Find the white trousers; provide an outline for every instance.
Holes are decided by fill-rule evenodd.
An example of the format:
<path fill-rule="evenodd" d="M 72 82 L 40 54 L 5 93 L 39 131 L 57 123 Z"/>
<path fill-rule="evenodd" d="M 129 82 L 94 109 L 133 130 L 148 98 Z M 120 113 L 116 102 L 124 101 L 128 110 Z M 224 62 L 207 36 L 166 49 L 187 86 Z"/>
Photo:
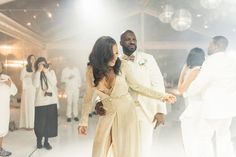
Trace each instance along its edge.
<path fill-rule="evenodd" d="M 150 157 L 151 148 L 152 146 L 153 130 L 154 127 L 152 123 L 149 122 L 147 118 L 143 112 L 143 111 L 140 107 L 136 107 L 136 111 L 138 116 L 139 121 L 139 125 L 141 133 L 141 138 L 142 156 L 140 157 Z"/>
<path fill-rule="evenodd" d="M 199 140 L 199 135 L 198 131 L 199 127 L 199 118 L 188 118 L 186 117 L 181 119 L 181 127 L 183 142 L 185 152 L 186 156 L 187 157 L 200 157 L 196 154 L 198 153 L 199 143 L 198 138 Z"/>
<path fill-rule="evenodd" d="M 68 118 L 71 118 L 72 116 L 72 112 L 74 117 L 78 117 L 78 104 L 79 94 L 79 90 L 68 90 L 66 91 L 67 97 L 67 110 L 66 114 Z"/>
<path fill-rule="evenodd" d="M 199 148 L 199 157 L 215 157 L 214 152 L 212 139 L 215 134 L 216 140 L 216 156 L 219 157 L 235 157 L 233 147 L 231 140 L 230 126 L 232 121 L 232 118 L 228 118 L 226 119 L 202 119 L 199 125 L 199 139 L 200 143 Z"/>

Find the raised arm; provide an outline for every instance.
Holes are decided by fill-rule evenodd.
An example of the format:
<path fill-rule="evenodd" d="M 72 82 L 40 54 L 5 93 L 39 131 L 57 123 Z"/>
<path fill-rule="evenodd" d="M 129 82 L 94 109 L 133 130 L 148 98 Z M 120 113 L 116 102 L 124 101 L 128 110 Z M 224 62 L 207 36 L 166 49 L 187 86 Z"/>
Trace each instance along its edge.
<path fill-rule="evenodd" d="M 130 66 L 127 66 L 127 62 L 126 61 L 122 61 L 122 70 L 121 70 L 123 75 L 124 75 L 128 84 L 130 88 L 142 95 L 156 99 L 160 100 L 165 101 L 171 97 L 171 95 L 167 94 L 166 94 L 163 92 L 159 92 L 155 90 L 148 88 L 142 85 L 137 82 L 135 77 L 132 74 L 132 70 Z"/>

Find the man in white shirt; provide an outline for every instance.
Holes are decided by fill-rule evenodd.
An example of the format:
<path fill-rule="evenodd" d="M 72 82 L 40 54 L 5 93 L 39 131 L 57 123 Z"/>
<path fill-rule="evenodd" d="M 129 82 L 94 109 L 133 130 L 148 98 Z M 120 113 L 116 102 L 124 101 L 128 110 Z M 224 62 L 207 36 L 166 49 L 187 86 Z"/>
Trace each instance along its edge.
<path fill-rule="evenodd" d="M 199 142 L 200 140 L 199 148 L 199 157 L 214 157 L 214 152 L 212 139 L 215 134 L 216 140 L 216 149 L 217 157 L 235 157 L 233 147 L 231 141 L 230 124 L 231 126 L 232 117 L 236 116 L 236 104 L 235 106 L 236 98 L 236 65 L 234 60 L 225 53 L 226 49 L 228 45 L 228 40 L 223 36 L 215 36 L 210 43 L 208 49 L 208 53 L 209 57 L 204 63 L 199 74 L 190 86 L 188 91 L 189 95 L 201 94 L 203 105 L 202 103 L 201 120 L 199 130 Z"/>
<path fill-rule="evenodd" d="M 126 30 L 125 32 L 121 34 L 120 43 L 123 49 L 123 53 L 122 59 L 128 60 L 128 65 L 133 68 L 129 68 L 133 71 L 131 73 L 137 81 L 141 84 L 145 86 L 156 90 L 164 93 L 165 91 L 164 83 L 162 75 L 158 66 L 153 56 L 149 54 L 141 52 L 136 52 L 137 46 L 137 41 L 134 32 L 130 30 Z M 166 113 L 166 106 L 163 102 L 140 95 L 136 92 L 130 89 L 130 93 L 135 101 L 137 113 L 141 130 L 142 155 L 142 157 L 146 157 L 150 156 L 150 154 L 152 143 L 153 129 L 154 127 L 153 120 L 154 115 L 157 122 L 157 124 L 164 124 L 164 116 Z M 105 110 L 98 106 L 102 106 L 101 102 L 96 104 L 96 110 L 99 115 L 105 114 Z M 128 83 L 129 86 L 129 82 Z"/>
<path fill-rule="evenodd" d="M 63 69 L 61 78 L 61 82 L 64 82 L 65 84 L 65 91 L 67 95 L 67 110 L 66 114 L 67 118 L 67 122 L 71 122 L 72 114 L 73 111 L 74 120 L 77 121 L 78 121 L 78 105 L 79 93 L 79 89 L 81 85 L 81 78 L 79 70 L 72 64 L 74 63 L 69 62 L 69 66 Z"/>

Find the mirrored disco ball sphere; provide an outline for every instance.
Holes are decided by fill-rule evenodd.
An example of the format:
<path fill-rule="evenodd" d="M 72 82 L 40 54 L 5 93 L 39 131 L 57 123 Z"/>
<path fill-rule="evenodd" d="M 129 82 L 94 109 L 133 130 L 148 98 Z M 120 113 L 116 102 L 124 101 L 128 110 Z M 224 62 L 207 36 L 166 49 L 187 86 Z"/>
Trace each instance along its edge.
<path fill-rule="evenodd" d="M 179 9 L 181 10 L 176 11 L 171 22 L 171 25 L 174 30 L 178 31 L 182 31 L 186 30 L 190 28 L 192 23 L 192 18 L 191 13 L 187 10 L 183 9 Z"/>
<path fill-rule="evenodd" d="M 214 9 L 219 7 L 222 1 L 223 0 L 200 0 L 200 4 L 203 5 L 201 6 L 207 9 Z"/>
<path fill-rule="evenodd" d="M 160 21 L 164 23 L 170 23 L 174 14 L 174 8 L 173 7 L 169 5 L 166 5 L 162 7 L 162 11 L 160 15 L 159 16 Z"/>

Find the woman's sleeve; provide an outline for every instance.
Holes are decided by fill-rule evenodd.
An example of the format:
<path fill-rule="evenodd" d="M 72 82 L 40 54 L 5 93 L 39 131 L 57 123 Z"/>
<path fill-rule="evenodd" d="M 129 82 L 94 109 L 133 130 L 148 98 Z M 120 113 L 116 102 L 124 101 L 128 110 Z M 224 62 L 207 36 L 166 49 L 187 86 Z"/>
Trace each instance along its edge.
<path fill-rule="evenodd" d="M 161 100 L 165 94 L 166 93 L 160 92 L 159 92 L 150 88 L 146 87 L 139 83 L 138 82 L 133 74 L 132 69 L 132 67 L 128 65 L 126 61 L 122 62 L 123 65 L 122 66 L 122 73 L 124 73 L 124 75 L 128 84 L 129 87 L 133 90 L 144 96 L 145 96 L 156 99 Z M 140 76 L 135 76 L 138 77 Z M 144 77 L 146 76 L 141 76 Z"/>
<path fill-rule="evenodd" d="M 88 126 L 88 117 L 91 110 L 93 94 L 94 94 L 94 90 L 92 81 L 93 79 L 92 72 L 92 68 L 90 67 L 88 67 L 86 71 L 86 89 L 85 94 L 83 99 L 82 110 L 82 114 L 80 120 L 79 126 Z"/>

